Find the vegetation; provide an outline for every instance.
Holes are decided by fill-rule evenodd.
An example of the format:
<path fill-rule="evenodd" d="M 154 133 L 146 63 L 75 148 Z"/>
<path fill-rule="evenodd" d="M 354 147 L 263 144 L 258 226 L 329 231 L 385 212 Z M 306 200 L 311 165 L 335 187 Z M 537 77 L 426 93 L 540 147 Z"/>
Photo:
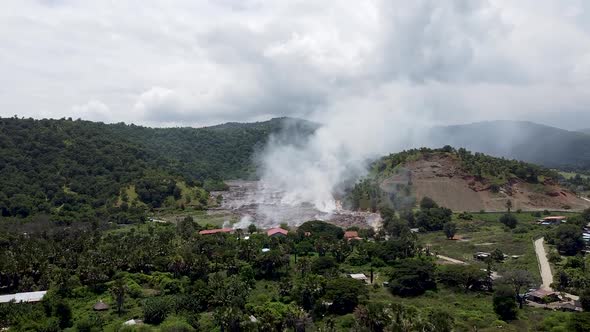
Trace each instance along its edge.
<path fill-rule="evenodd" d="M 146 209 L 164 207 L 201 209 L 207 207 L 209 199 L 208 191 L 225 189 L 222 179 L 252 177 L 256 172 L 251 158 L 255 151 L 263 147 L 269 135 L 280 130 L 287 120 L 275 119 L 267 122 L 250 124 L 229 124 L 205 128 L 183 128 L 153 129 L 133 125 L 117 124 L 111 125 L 71 119 L 49 120 L 20 119 L 16 118 L 0 118 L 0 216 L 23 219 L 46 218 L 63 223 L 104 220 L 120 223 L 132 223 L 144 221 Z M 310 133 L 314 128 L 309 123 L 292 121 L 298 130 Z"/>
<path fill-rule="evenodd" d="M 456 159 L 466 173 L 470 174 L 477 180 L 487 183 L 491 191 L 499 191 L 502 186 L 507 184 L 512 180 L 516 179 L 534 184 L 546 181 L 558 181 L 558 172 L 535 165 L 519 161 L 493 157 L 480 153 L 472 153 L 463 148 L 455 149 L 449 146 L 438 149 L 421 148 L 404 151 L 381 158 L 372 164 L 369 176 L 355 184 L 350 190 L 345 199 L 346 204 L 353 209 L 378 211 L 384 207 L 389 207 L 400 210 L 413 208 L 415 203 L 410 192 L 411 181 L 399 181 L 392 190 L 383 190 L 380 184 L 382 180 L 392 177 L 407 178 L 404 163 L 422 158 L 429 158 L 436 155 L 443 154 Z M 511 201 L 506 204 L 508 211 L 513 206 Z"/>

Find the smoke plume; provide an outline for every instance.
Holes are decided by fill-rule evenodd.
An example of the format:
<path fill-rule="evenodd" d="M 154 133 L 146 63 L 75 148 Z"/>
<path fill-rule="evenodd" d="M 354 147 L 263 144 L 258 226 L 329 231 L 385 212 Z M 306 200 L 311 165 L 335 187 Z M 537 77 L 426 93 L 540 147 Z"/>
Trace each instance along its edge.
<path fill-rule="evenodd" d="M 386 93 L 354 98 L 344 98 L 333 104 L 320 110 L 310 117 L 321 125 L 313 134 L 305 137 L 297 136 L 287 123 L 283 132 L 271 138 L 261 158 L 262 169 L 261 182 L 261 190 L 280 193 L 280 202 L 285 205 L 294 206 L 306 203 L 312 204 L 317 210 L 330 213 L 337 209 L 335 197 L 341 195 L 344 184 L 353 182 L 367 173 L 369 162 L 382 155 L 397 151 L 417 144 L 429 123 L 426 118 L 410 111 L 403 102 L 403 93 Z"/>

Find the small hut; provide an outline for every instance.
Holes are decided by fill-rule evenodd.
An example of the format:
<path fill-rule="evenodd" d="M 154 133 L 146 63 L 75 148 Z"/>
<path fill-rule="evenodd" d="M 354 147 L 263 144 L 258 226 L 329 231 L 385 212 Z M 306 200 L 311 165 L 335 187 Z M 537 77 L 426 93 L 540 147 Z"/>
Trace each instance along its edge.
<path fill-rule="evenodd" d="M 105 303 L 101 300 L 100 301 L 96 303 L 93 307 L 93 310 L 96 311 L 105 311 L 109 309 L 109 305 Z"/>

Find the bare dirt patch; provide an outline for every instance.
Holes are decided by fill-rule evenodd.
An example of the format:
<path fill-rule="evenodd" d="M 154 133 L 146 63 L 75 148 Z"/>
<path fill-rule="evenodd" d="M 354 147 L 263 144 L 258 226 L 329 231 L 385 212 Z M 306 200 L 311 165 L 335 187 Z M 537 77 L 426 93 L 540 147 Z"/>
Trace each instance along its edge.
<path fill-rule="evenodd" d="M 506 200 L 511 200 L 514 210 L 520 209 L 525 210 L 580 210 L 590 207 L 590 201 L 583 200 L 572 193 L 553 183 L 537 184 L 529 184 L 514 178 L 497 193 L 493 193 L 490 189 L 490 184 L 485 181 L 479 181 L 461 169 L 459 160 L 449 155 L 434 155 L 427 158 L 411 161 L 404 165 L 404 176 L 397 175 L 382 182 L 382 188 L 402 183 L 410 184 L 412 193 L 418 201 L 426 196 L 432 198 L 439 204 L 455 211 L 467 211 L 474 212 L 482 210 L 489 211 L 505 211 Z"/>

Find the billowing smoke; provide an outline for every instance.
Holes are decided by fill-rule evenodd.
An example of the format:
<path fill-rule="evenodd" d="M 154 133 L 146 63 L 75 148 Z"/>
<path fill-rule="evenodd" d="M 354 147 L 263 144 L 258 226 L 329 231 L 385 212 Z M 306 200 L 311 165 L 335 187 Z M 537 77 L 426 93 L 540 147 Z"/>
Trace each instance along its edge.
<path fill-rule="evenodd" d="M 318 211 L 331 212 L 337 209 L 336 197 L 342 194 L 343 184 L 354 182 L 368 171 L 369 162 L 379 156 L 413 146 L 429 124 L 423 117 L 410 112 L 403 100 L 403 94 L 389 92 L 352 98 L 344 98 L 333 104 L 320 110 L 310 117 L 322 125 L 311 136 L 300 137 L 287 125 L 283 133 L 272 137 L 261 158 L 262 167 L 261 190 L 282 193 L 280 199 L 282 204 L 293 206 L 306 203 L 312 204 Z"/>

